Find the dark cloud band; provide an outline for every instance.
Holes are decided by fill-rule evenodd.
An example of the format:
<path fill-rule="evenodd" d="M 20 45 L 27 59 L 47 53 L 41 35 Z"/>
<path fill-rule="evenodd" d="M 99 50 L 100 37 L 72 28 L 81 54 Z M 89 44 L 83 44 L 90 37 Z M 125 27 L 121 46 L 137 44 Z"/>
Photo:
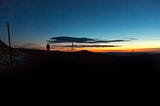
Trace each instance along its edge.
<path fill-rule="evenodd" d="M 89 47 L 121 47 L 117 45 L 76 45 L 70 46 L 72 45 L 68 45 L 64 47 L 74 47 L 78 48 Z"/>
<path fill-rule="evenodd" d="M 127 40 L 118 40 L 120 39 L 114 40 L 99 40 L 88 38 L 86 38 L 82 37 L 84 38 L 73 37 L 61 36 L 59 37 L 53 37 L 48 40 L 47 41 L 47 42 L 52 43 L 67 43 L 71 42 L 80 43 L 94 43 L 92 44 L 96 43 L 94 44 L 99 43 L 103 43 L 118 42 L 124 42 L 132 40 L 133 39 Z"/>

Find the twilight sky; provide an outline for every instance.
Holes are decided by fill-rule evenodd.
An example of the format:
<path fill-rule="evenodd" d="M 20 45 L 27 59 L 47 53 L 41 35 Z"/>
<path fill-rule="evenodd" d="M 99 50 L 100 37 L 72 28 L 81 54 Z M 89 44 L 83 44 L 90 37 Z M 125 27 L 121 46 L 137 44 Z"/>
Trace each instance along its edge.
<path fill-rule="evenodd" d="M 128 42 L 114 42 L 108 44 L 115 45 L 120 45 L 120 47 L 110 47 L 94 48 L 92 47 L 87 49 L 95 51 L 113 51 L 137 49 L 141 49 L 143 51 L 146 47 L 147 49 L 145 50 L 160 51 L 160 0 L 0 0 L 0 37 L 3 41 L 7 42 L 7 37 L 6 22 L 9 21 L 10 25 L 11 32 L 11 36 L 13 43 L 14 47 L 20 47 L 35 48 L 40 49 L 45 48 L 46 42 L 49 39 L 53 37 L 64 36 L 79 37 L 83 37 L 96 39 L 103 40 L 110 40 L 123 39 L 125 40 L 134 38 L 138 40 L 132 40 Z"/>

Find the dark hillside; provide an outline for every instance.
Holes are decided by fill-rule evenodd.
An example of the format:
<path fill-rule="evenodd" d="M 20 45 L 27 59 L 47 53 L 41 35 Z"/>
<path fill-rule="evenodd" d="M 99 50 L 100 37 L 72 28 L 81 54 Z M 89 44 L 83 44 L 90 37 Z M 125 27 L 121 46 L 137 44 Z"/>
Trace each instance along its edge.
<path fill-rule="evenodd" d="M 63 52 L 55 51 L 48 53 L 45 51 L 32 50 L 24 51 L 23 49 L 23 52 L 28 54 L 27 59 L 27 64 L 22 67 L 16 67 L 13 72 L 25 72 L 29 74 L 31 72 L 34 78 L 38 75 L 38 76 L 49 75 L 49 76 L 56 73 L 59 74 L 64 74 L 62 73 L 68 74 L 74 76 L 74 74 L 83 73 L 82 75 L 75 77 L 80 80 L 82 76 L 86 74 L 93 75 L 91 76 L 86 76 L 86 79 L 101 80 L 115 80 L 113 79 L 120 80 L 142 80 L 159 79 L 155 77 L 155 75 L 157 76 L 159 68 L 157 67 L 158 61 L 151 57 L 154 57 L 149 55 L 123 56 L 119 56 L 103 54 L 94 53 L 86 51 L 74 52 L 73 53 L 69 52 Z"/>
<path fill-rule="evenodd" d="M 11 69 L 7 67 L 1 74 L 1 83 L 2 87 L 0 88 L 4 91 L 4 95 L 8 97 L 15 98 L 15 94 L 18 97 L 26 97 L 32 95 L 37 98 L 39 98 L 42 96 L 46 96 L 52 92 L 54 92 L 53 88 L 57 90 L 64 89 L 68 89 L 65 87 L 72 87 L 79 86 L 85 88 L 91 86 L 105 86 L 109 88 L 115 88 L 113 87 L 120 88 L 125 87 L 138 88 L 136 87 L 153 88 L 158 87 L 159 80 L 160 76 L 159 72 L 160 68 L 156 66 L 160 63 L 155 57 L 159 57 L 160 54 L 153 55 L 147 55 L 125 56 L 119 56 L 94 53 L 86 51 L 74 52 L 73 53 L 69 52 L 65 52 L 55 51 L 51 52 L 35 50 L 19 49 L 17 50 L 26 54 L 26 60 L 25 64 L 21 65 L 17 65 L 17 66 Z"/>

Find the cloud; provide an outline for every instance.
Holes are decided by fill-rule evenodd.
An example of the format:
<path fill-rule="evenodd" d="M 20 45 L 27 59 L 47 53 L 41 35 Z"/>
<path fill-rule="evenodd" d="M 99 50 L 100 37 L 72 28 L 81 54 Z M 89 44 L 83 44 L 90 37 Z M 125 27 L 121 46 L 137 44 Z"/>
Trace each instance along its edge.
<path fill-rule="evenodd" d="M 117 45 L 72 45 L 74 46 L 70 45 L 68 45 L 64 47 L 74 47 L 78 48 L 89 47 L 121 47 Z"/>
<path fill-rule="evenodd" d="M 94 42 L 95 40 L 94 39 L 86 38 L 80 38 L 74 37 L 60 36 L 62 37 L 57 37 L 49 38 L 51 39 L 47 41 L 50 43 L 61 43 L 74 42 L 81 43 Z"/>
<path fill-rule="evenodd" d="M 118 42 L 124 42 L 129 41 L 134 39 L 124 40 L 119 39 L 113 40 L 97 40 L 95 39 L 82 37 L 82 38 L 75 37 L 61 36 L 59 37 L 53 37 L 48 40 L 47 41 L 47 42 L 52 43 L 67 43 L 71 42 L 80 43 L 103 43 Z"/>
<path fill-rule="evenodd" d="M 139 40 L 136 38 L 128 38 L 131 40 Z"/>
<path fill-rule="evenodd" d="M 129 40 L 98 40 L 94 42 L 90 42 L 93 43 L 104 43 L 117 42 L 122 42 L 131 41 Z"/>

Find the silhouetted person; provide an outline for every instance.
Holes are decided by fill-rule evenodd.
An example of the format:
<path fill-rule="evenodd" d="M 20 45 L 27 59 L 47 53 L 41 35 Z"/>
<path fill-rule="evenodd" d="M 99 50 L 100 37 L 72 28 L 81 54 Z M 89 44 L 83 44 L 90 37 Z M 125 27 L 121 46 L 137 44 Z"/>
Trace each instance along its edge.
<path fill-rule="evenodd" d="M 46 46 L 48 52 L 49 50 L 50 52 L 50 46 L 48 42 Z"/>

